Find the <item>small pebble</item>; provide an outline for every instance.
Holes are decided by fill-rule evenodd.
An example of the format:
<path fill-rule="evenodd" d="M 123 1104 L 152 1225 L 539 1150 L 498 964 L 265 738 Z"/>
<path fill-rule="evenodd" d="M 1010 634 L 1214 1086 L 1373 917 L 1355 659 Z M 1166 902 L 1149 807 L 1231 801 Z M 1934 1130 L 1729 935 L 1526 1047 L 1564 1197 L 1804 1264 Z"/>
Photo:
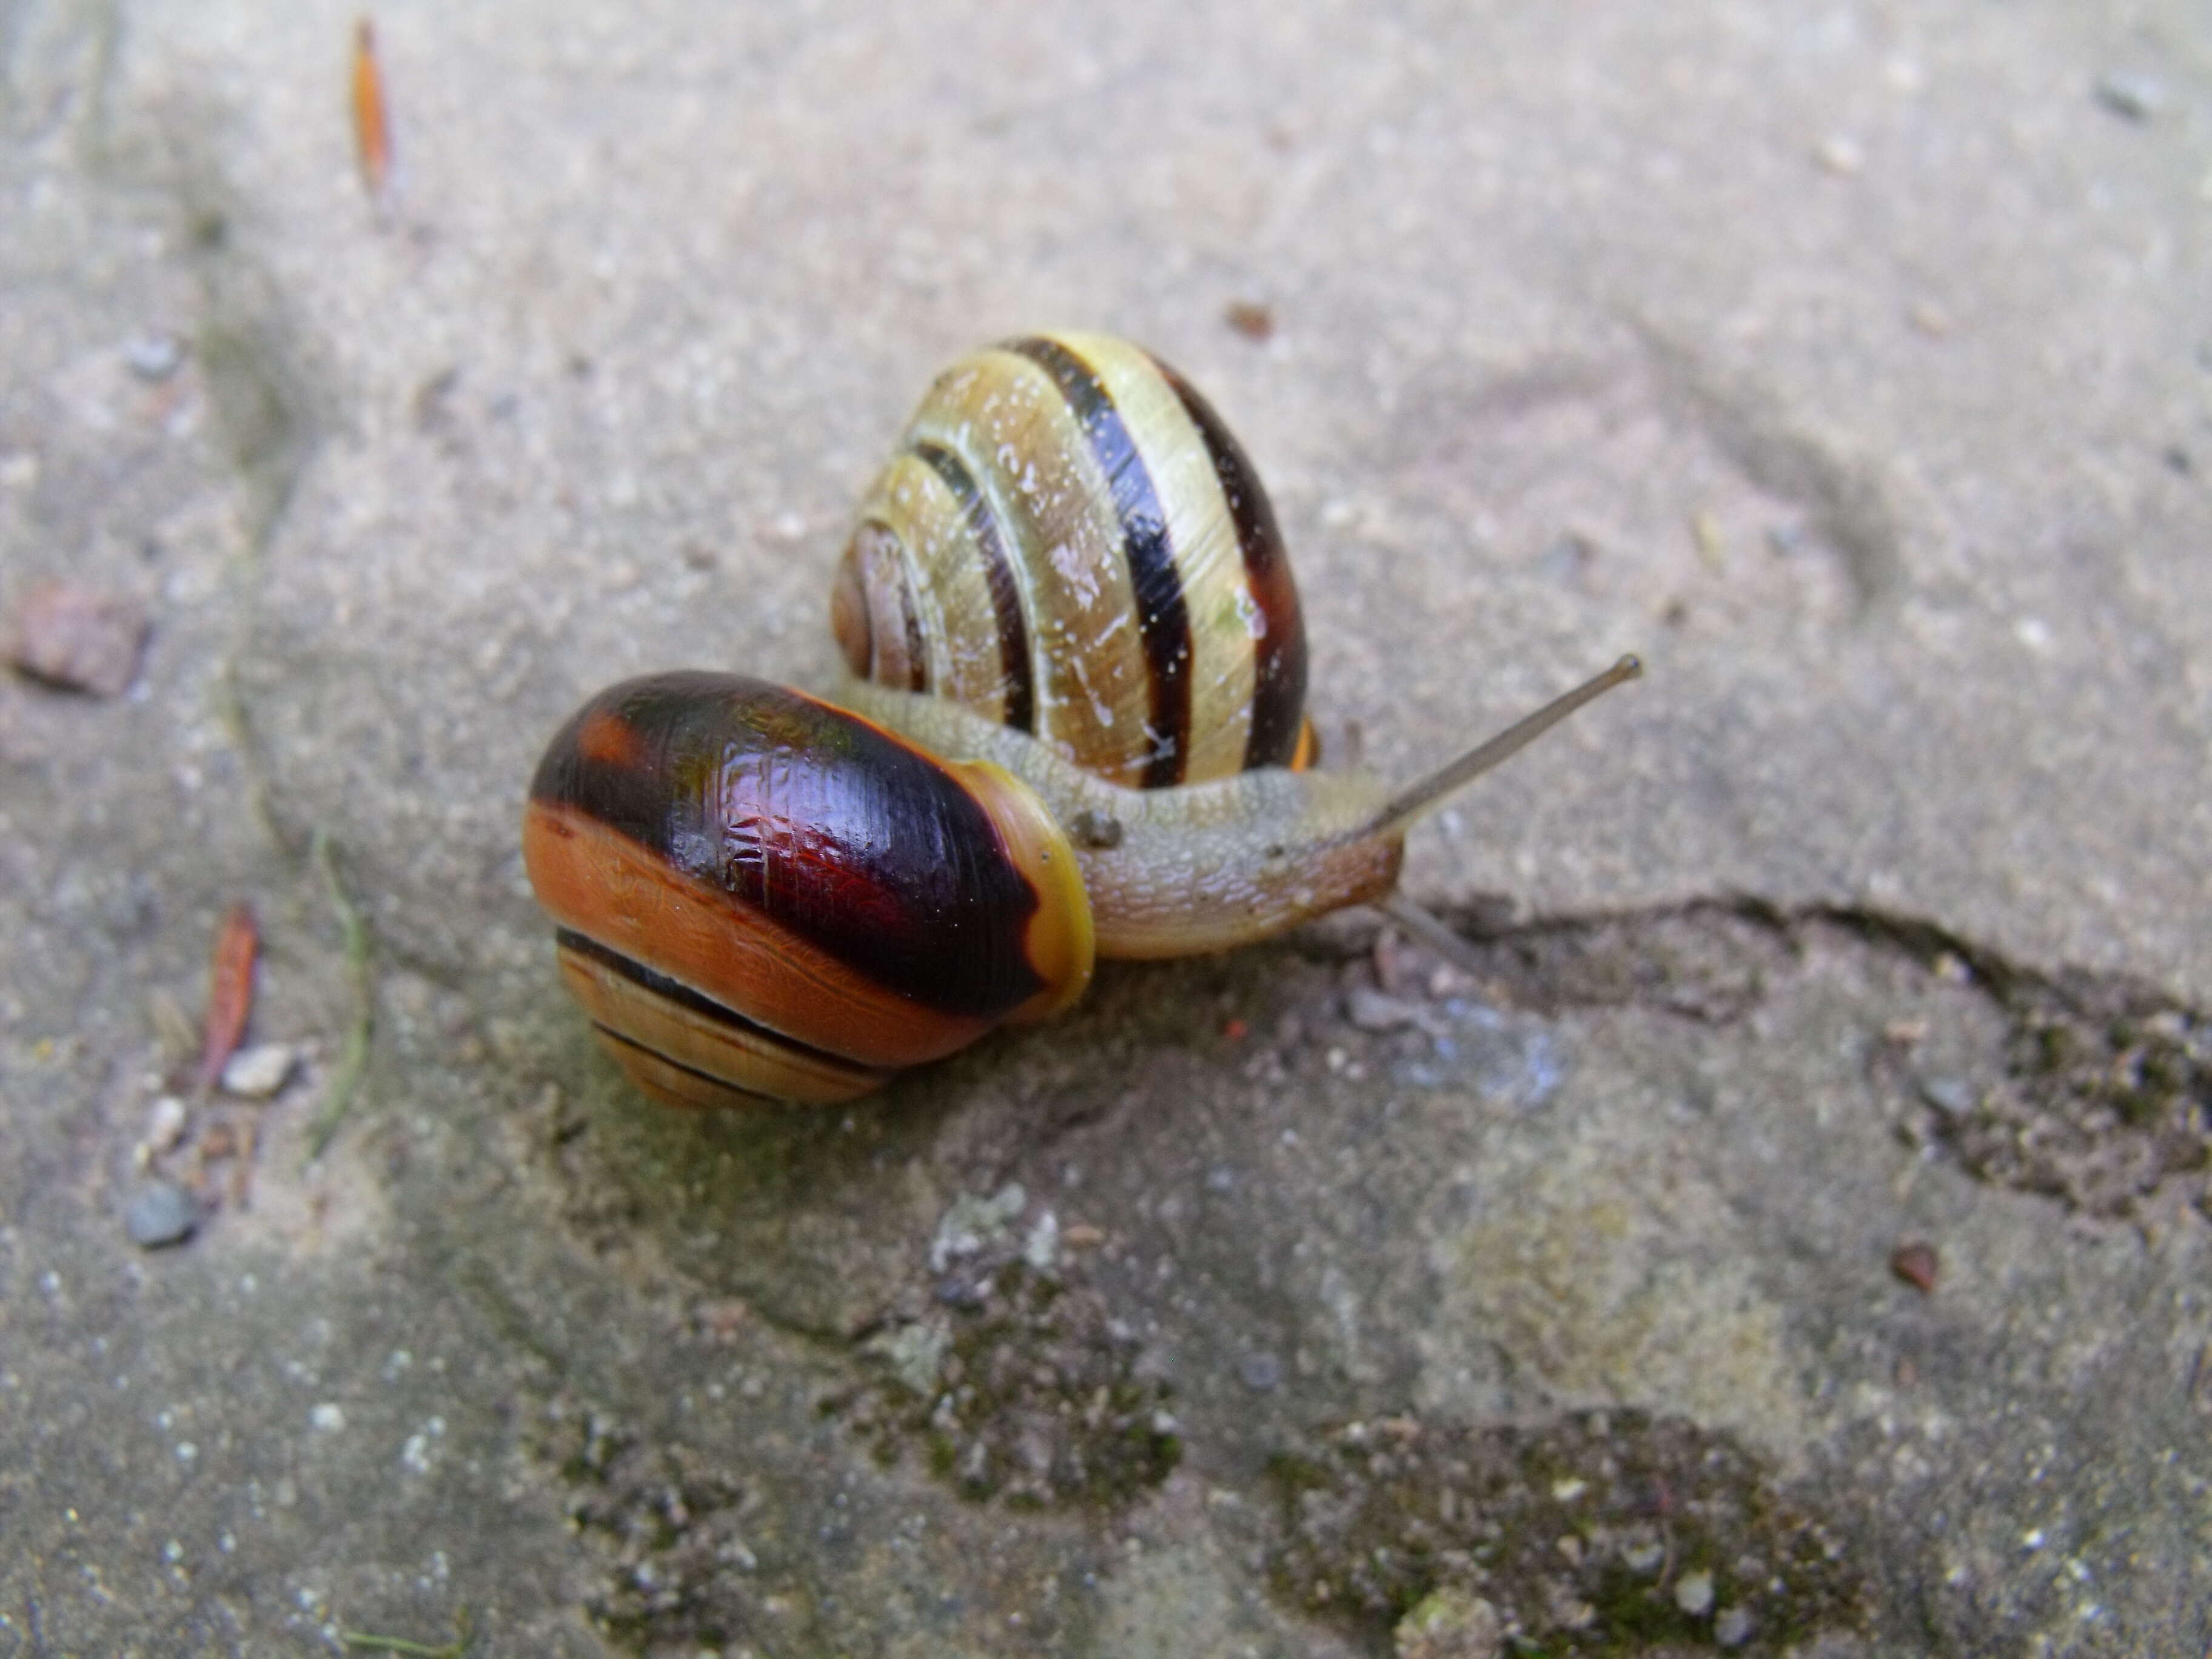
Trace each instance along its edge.
<path fill-rule="evenodd" d="M 1371 1032 L 1389 1031 L 1412 1024 L 1420 1018 L 1422 1011 L 1407 1000 L 1363 987 L 1352 989 L 1346 996 L 1346 1015 L 1355 1028 Z"/>
<path fill-rule="evenodd" d="M 245 1099 L 266 1099 L 276 1094 L 290 1074 L 297 1057 L 295 1048 L 286 1043 L 264 1043 L 235 1051 L 223 1067 L 221 1080 L 223 1091 Z"/>
<path fill-rule="evenodd" d="M 1951 316 L 1945 309 L 1931 301 L 1919 301 L 1908 307 L 1907 318 L 1911 326 L 1923 335 L 1932 338 L 1944 337 L 1952 332 L 1954 325 Z"/>
<path fill-rule="evenodd" d="M 1033 1269 L 1042 1273 L 1051 1273 L 1055 1267 L 1059 1258 L 1060 1229 L 1056 1215 L 1052 1210 L 1045 1210 L 1031 1228 L 1023 1244 L 1023 1259 Z"/>
<path fill-rule="evenodd" d="M 136 677 L 149 623 L 143 608 L 131 598 L 52 579 L 33 586 L 17 608 L 8 656 L 17 670 L 58 688 L 113 697 L 128 690 Z"/>
<path fill-rule="evenodd" d="M 1678 1607 L 1685 1613 L 1693 1618 L 1701 1617 L 1711 1608 L 1715 1597 L 1713 1581 L 1710 1572 L 1700 1571 L 1684 1576 L 1675 1585 L 1674 1598 Z"/>
<path fill-rule="evenodd" d="M 125 1218 L 128 1236 L 142 1248 L 155 1249 L 180 1243 L 191 1237 L 198 1218 L 195 1202 L 188 1193 L 169 1182 L 153 1182 L 140 1189 L 129 1203 Z"/>
<path fill-rule="evenodd" d="M 1239 1376 L 1248 1388 L 1256 1392 L 1272 1391 L 1280 1384 L 1283 1370 L 1282 1363 L 1277 1356 L 1269 1352 L 1257 1352 L 1247 1356 L 1239 1362 Z"/>
<path fill-rule="evenodd" d="M 1864 158 L 1861 147 L 1851 138 L 1840 135 L 1832 135 L 1821 141 L 1816 149 L 1816 159 L 1825 170 L 1841 177 L 1856 176 L 1863 168 Z"/>
<path fill-rule="evenodd" d="M 1724 1650 L 1743 1646 L 1754 1632 L 1754 1622 L 1748 1612 L 1741 1607 L 1731 1607 L 1722 1612 L 1716 1620 L 1714 1628 L 1715 1642 Z"/>
<path fill-rule="evenodd" d="M 1263 343 L 1272 336 L 1275 325 L 1272 309 L 1263 303 L 1240 300 L 1230 303 L 1224 309 L 1224 319 L 1231 328 L 1248 339 Z"/>
<path fill-rule="evenodd" d="M 145 1141 L 155 1153 L 165 1153 L 173 1149 L 182 1139 L 187 1123 L 188 1113 L 185 1103 L 176 1096 L 165 1095 L 156 1099 L 149 1108 Z"/>
<path fill-rule="evenodd" d="M 2150 76 L 2128 71 L 2109 71 L 2100 76 L 2094 88 L 2097 100 L 2110 112 L 2133 121 L 2146 122 L 2157 114 L 2163 106 L 2166 94 L 2161 82 Z"/>
<path fill-rule="evenodd" d="M 1975 1102 L 1972 1091 L 1963 1079 L 1948 1077 L 1930 1077 L 1919 1079 L 1918 1091 L 1925 1103 L 1952 1118 L 1963 1118 L 1972 1110 Z"/>
<path fill-rule="evenodd" d="M 1890 1269 L 1897 1278 L 1925 1295 L 1932 1292 L 1938 1277 L 1939 1263 L 1937 1254 L 1933 1246 L 1917 1241 L 1899 1245 L 1890 1258 Z"/>
<path fill-rule="evenodd" d="M 122 349 L 125 361 L 131 372 L 141 380 L 151 382 L 163 381 L 173 374 L 183 361 L 184 343 L 174 335 L 156 331 L 137 336 L 125 342 Z"/>

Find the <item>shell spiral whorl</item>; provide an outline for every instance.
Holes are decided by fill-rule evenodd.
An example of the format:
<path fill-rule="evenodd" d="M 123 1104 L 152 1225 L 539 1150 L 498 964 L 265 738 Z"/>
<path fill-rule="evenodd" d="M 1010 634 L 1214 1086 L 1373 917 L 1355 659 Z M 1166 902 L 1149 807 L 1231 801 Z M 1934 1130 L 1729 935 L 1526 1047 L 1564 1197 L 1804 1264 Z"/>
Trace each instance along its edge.
<path fill-rule="evenodd" d="M 1307 653 L 1297 592 L 1273 512 L 1255 471 L 1224 423 L 1181 375 L 1137 347 L 1108 336 L 1066 333 L 1022 337 L 968 356 L 937 378 L 862 505 L 832 593 L 832 626 L 853 674 L 892 689 L 930 692 L 1040 738 L 1085 771 L 1125 787 L 1158 788 L 1223 778 L 1252 768 L 1298 764 L 1311 748 L 1304 711 Z"/>

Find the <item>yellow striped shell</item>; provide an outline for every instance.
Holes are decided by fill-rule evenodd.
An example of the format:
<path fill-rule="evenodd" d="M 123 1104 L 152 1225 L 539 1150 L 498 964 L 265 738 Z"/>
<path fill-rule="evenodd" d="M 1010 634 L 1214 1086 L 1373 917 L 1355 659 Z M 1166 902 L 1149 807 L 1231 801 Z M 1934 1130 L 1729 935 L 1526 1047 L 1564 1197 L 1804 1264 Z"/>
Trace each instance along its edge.
<path fill-rule="evenodd" d="M 1084 770 L 1115 784 L 1150 789 L 1221 779 L 1253 768 L 1297 764 L 1310 746 L 1303 714 L 1307 657 L 1297 592 L 1273 513 L 1251 464 L 1213 410 L 1173 370 L 1129 343 L 1101 335 L 1063 333 L 1017 338 L 967 357 L 939 375 L 862 505 L 833 591 L 832 623 L 853 674 L 894 690 L 928 692 L 1036 737 Z"/>

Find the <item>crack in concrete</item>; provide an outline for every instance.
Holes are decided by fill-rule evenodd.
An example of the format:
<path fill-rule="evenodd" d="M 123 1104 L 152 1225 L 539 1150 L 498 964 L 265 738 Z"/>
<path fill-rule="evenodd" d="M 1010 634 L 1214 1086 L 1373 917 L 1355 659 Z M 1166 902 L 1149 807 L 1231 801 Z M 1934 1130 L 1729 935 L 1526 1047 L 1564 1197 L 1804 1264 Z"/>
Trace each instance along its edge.
<path fill-rule="evenodd" d="M 1919 1060 L 1926 1022 L 1904 1021 L 1885 1033 L 1868 1064 L 1899 1098 L 1899 1133 L 1913 1144 L 1942 1146 L 1974 1178 L 2060 1199 L 2071 1211 L 2128 1220 L 2172 1182 L 2192 1184 L 2191 1202 L 2207 1204 L 2203 1172 L 2212 1161 L 2212 1018 L 2135 975 L 2033 968 L 1927 919 L 1866 907 L 1815 904 L 1788 908 L 1743 895 L 1629 913 L 1547 918 L 1503 927 L 1479 907 L 1458 923 L 1495 992 L 1535 1012 L 1635 1005 L 1719 1026 L 1741 1020 L 1765 998 L 1776 951 L 1802 961 L 1822 929 L 1918 968 L 1932 984 L 1975 994 L 2004 1024 L 1998 1051 L 1941 1066 Z"/>

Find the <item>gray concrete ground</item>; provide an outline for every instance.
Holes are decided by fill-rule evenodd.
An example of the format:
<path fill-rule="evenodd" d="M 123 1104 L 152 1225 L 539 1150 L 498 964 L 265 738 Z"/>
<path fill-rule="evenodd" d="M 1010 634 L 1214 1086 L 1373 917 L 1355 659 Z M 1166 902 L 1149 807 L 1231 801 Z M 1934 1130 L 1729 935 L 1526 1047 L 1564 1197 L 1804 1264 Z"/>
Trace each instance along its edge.
<path fill-rule="evenodd" d="M 2212 1091 L 2212 32 L 2191 4 L 935 8 L 896 18 L 819 8 L 414 6 L 376 15 L 402 174 L 380 216 L 355 170 L 344 9 L 16 0 L 0 13 L 0 607 L 61 574 L 138 599 L 153 627 L 138 684 L 116 700 L 0 685 L 0 1655 L 339 1652 L 362 1632 L 491 1654 L 2203 1653 L 2212 1640 L 2212 1335 L 2204 1167 Z M 562 998 L 515 849 L 520 789 L 550 728 L 588 690 L 646 667 L 725 665 L 819 684 L 832 665 L 823 607 L 845 515 L 933 369 L 973 344 L 1038 324 L 1104 327 L 1147 341 L 1209 391 L 1264 471 L 1298 562 L 1322 722 L 1407 771 L 1632 647 L 1651 673 L 1416 836 L 1406 885 L 1467 932 L 1482 971 L 1457 976 L 1353 918 L 1235 957 L 1104 972 L 1086 1006 L 837 1112 L 699 1122 L 630 1097 Z M 266 938 L 253 1036 L 309 1048 L 273 1101 L 202 1100 L 153 1170 L 210 1206 L 188 1243 L 143 1251 L 125 1231 L 153 1102 L 189 1054 L 218 917 L 244 897 Z M 363 1083 L 319 1158 L 310 1144 L 363 1013 L 374 1021 Z M 364 976 L 328 878 L 367 923 Z M 1270 309 L 1265 341 L 1224 320 L 1237 302 Z"/>

